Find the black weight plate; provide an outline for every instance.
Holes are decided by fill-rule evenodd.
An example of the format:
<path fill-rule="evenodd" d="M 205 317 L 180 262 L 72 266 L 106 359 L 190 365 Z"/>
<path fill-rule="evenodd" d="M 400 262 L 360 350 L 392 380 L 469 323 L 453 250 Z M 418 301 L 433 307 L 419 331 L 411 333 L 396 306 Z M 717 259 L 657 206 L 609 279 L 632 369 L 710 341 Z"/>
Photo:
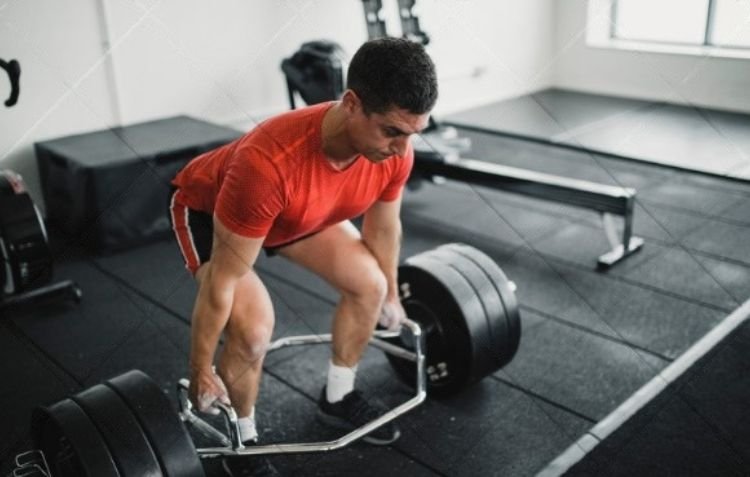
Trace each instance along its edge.
<path fill-rule="evenodd" d="M 46 408 L 37 408 L 32 411 L 31 431 L 35 447 L 43 452 L 52 473 L 55 477 L 119 477 L 120 475 L 110 452 L 97 429 L 82 409 L 72 399 L 65 399 Z"/>
<path fill-rule="evenodd" d="M 485 376 L 497 370 L 504 364 L 502 360 L 502 347 L 505 343 L 505 337 L 499 335 L 505 330 L 505 312 L 500 295 L 486 274 L 471 260 L 449 248 L 439 247 L 432 252 L 433 256 L 438 257 L 445 263 L 461 274 L 474 290 L 483 305 L 485 325 L 484 330 L 477 328 L 478 333 L 486 333 L 487 339 L 481 341 L 489 343 L 486 349 L 487 356 L 483 361 L 486 365 L 483 371 Z"/>
<path fill-rule="evenodd" d="M 483 313 L 482 304 L 472 288 L 458 272 L 426 252 L 410 258 L 399 269 L 399 278 L 404 306 L 409 317 L 421 323 L 426 331 L 426 367 L 430 392 L 437 394 L 448 394 L 460 390 L 467 384 L 481 378 L 482 358 L 488 354 L 481 351 L 487 345 L 479 340 L 473 340 L 477 325 L 481 323 L 475 316 Z M 406 373 L 400 374 L 413 383 L 414 373 L 411 365 Z M 402 293 L 408 283 L 408 297 Z M 400 361 L 389 356 L 391 363 Z"/>
<path fill-rule="evenodd" d="M 111 452 L 115 462 L 123 477 L 155 477 L 163 475 L 153 450 L 137 421 L 121 398 L 110 388 L 102 384 L 98 384 L 71 397 L 86 413 L 99 431 Z"/>
<path fill-rule="evenodd" d="M 450 319 L 460 319 L 465 322 L 464 327 L 468 330 L 471 361 L 469 366 L 470 372 L 469 383 L 478 380 L 494 371 L 492 349 L 484 305 L 472 284 L 457 270 L 449 263 L 445 263 L 444 251 L 436 250 L 431 250 L 408 259 L 410 262 L 419 264 L 440 279 L 448 286 L 451 293 L 461 308 L 461 315 L 452 315 Z"/>
<path fill-rule="evenodd" d="M 515 294 L 511 288 L 507 277 L 495 261 L 483 252 L 473 247 L 458 243 L 454 243 L 441 246 L 460 253 L 473 261 L 485 272 L 501 296 L 505 312 L 506 322 L 499 325 L 504 325 L 499 330 L 498 336 L 503 336 L 507 339 L 502 347 L 503 366 L 511 361 L 519 347 L 521 335 L 521 322 L 519 306 Z"/>
<path fill-rule="evenodd" d="M 462 388 L 469 377 L 471 361 L 469 335 L 463 320 L 450 319 L 451 316 L 461 315 L 462 311 L 446 286 L 432 274 L 416 264 L 404 264 L 399 269 L 399 281 L 402 292 L 408 286 L 409 294 L 402 298 L 402 303 L 408 316 L 421 324 L 425 333 L 427 383 L 430 394 L 449 394 Z M 408 384 L 413 386 L 416 376 L 414 363 L 386 354 L 396 373 Z M 398 339 L 394 344 L 401 344 Z"/>
<path fill-rule="evenodd" d="M 122 398 L 138 421 L 155 451 L 158 460 L 167 477 L 204 477 L 204 470 L 188 432 L 159 386 L 146 374 L 138 370 L 131 370 L 104 383 L 110 387 Z"/>

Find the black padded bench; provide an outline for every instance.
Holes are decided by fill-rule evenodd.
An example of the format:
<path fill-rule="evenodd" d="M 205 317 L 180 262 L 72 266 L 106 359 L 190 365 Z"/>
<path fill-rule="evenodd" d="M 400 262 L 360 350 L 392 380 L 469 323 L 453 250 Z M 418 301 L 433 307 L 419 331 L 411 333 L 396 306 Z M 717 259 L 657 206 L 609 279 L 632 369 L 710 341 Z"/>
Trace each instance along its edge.
<path fill-rule="evenodd" d="M 138 245 L 164 236 L 169 230 L 167 207 L 170 180 L 191 159 L 199 154 L 232 141 L 242 134 L 238 131 L 185 116 L 179 116 L 45 141 L 35 144 L 47 219 L 57 230 L 97 251 L 113 251 Z"/>

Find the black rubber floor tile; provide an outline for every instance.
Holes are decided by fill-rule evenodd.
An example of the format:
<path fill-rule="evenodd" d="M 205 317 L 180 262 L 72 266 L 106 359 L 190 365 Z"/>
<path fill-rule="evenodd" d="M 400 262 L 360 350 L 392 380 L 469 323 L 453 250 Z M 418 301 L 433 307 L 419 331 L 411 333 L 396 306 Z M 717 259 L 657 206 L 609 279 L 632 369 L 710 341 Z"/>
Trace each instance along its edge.
<path fill-rule="evenodd" d="M 420 462 L 425 462 L 445 475 L 528 475 L 539 469 L 549 458 L 565 448 L 590 426 L 591 422 L 530 397 L 489 377 L 451 398 L 436 399 L 432 398 L 398 420 L 403 435 L 394 447 Z M 358 368 L 357 388 L 393 407 L 409 398 L 411 390 L 396 378 L 381 352 L 373 350 L 368 352 Z M 305 393 L 316 398 L 325 380 L 327 349 L 313 348 L 300 360 L 288 361 L 271 369 L 274 374 L 296 386 L 301 386 Z M 531 446 L 542 450 L 531 455 L 521 452 L 522 448 Z"/>
<path fill-rule="evenodd" d="M 474 158 L 509 166 L 615 186 L 635 188 L 637 190 L 644 190 L 680 176 L 679 172 L 659 165 L 606 157 L 594 152 L 574 150 L 526 141 L 519 139 L 461 130 L 461 134 L 472 139 Z"/>
<path fill-rule="evenodd" d="M 517 210 L 520 215 L 528 211 L 550 216 L 564 221 L 589 222 L 599 224 L 598 213 L 586 208 L 581 208 L 551 200 L 540 199 L 504 191 L 498 191 L 490 189 L 484 189 L 483 197 L 489 198 L 493 204 L 501 204 L 506 207 Z"/>
<path fill-rule="evenodd" d="M 543 139 L 551 138 L 565 131 L 564 127 L 555 119 L 531 96 L 522 96 L 517 98 L 494 103 L 447 116 L 443 119 L 453 123 L 485 128 L 491 130 L 500 130 L 504 132 Z"/>
<path fill-rule="evenodd" d="M 737 302 L 742 302 L 750 296 L 750 266 L 744 266 L 736 263 L 728 262 L 695 254 L 695 258 L 699 260 L 707 269 L 708 271 Z"/>
<path fill-rule="evenodd" d="M 114 275 L 146 296 L 159 303 L 183 317 L 189 320 L 191 316 L 197 287 L 196 282 L 185 268 L 176 242 L 170 239 L 157 242 L 111 255 L 100 256 L 92 260 L 106 272 Z"/>
<path fill-rule="evenodd" d="M 482 202 L 476 204 L 476 208 L 469 214 L 465 214 L 451 218 L 450 222 L 452 226 L 460 230 L 472 231 L 481 230 L 482 234 L 496 237 L 499 240 L 512 246 L 520 246 L 526 244 L 529 240 L 526 234 L 530 231 L 523 231 L 514 226 L 512 218 L 506 213 L 504 213 L 497 208 L 493 208 Z"/>
<path fill-rule="evenodd" d="M 610 340 L 586 333 L 549 320 L 545 325 L 535 327 L 523 335 L 523 346 L 509 366 L 495 374 L 500 378 L 508 377 L 515 384 L 542 396 L 546 396 L 563 406 L 596 421 L 600 420 L 662 369 L 667 363 L 648 354 Z"/>
<path fill-rule="evenodd" d="M 720 176 L 703 174 L 698 172 L 684 171 L 679 171 L 678 175 L 683 182 L 702 188 L 727 192 L 735 194 L 739 197 L 747 197 L 750 192 L 750 181 L 746 180 L 728 180 Z"/>
<path fill-rule="evenodd" d="M 597 127 L 589 128 L 574 136 L 575 140 L 590 149 L 646 161 L 678 166 L 718 173 L 726 173 L 734 165 L 743 161 L 742 153 L 713 128 L 696 110 L 682 106 L 666 104 L 630 112 L 619 116 L 616 121 L 607 121 Z"/>
<path fill-rule="evenodd" d="M 677 397 L 673 396 L 670 404 L 647 420 L 639 420 L 637 429 L 623 429 L 621 436 L 609 443 L 605 441 L 583 460 L 569 470 L 565 475 L 575 477 L 608 475 L 614 477 L 639 475 L 701 477 L 737 477 L 747 475 L 747 462 L 743 462 L 707 421 Z"/>
<path fill-rule="evenodd" d="M 573 223 L 562 229 L 556 234 L 537 240 L 532 244 L 535 252 L 563 260 L 589 268 L 595 269 L 600 256 L 610 251 L 611 247 L 607 239 L 603 227 L 594 227 L 588 224 Z M 616 275 L 622 275 L 644 263 L 650 260 L 660 252 L 660 248 L 651 242 L 645 241 L 641 249 L 609 268 L 605 273 Z"/>
<path fill-rule="evenodd" d="M 528 233 L 535 234 L 542 233 L 539 223 L 534 226 L 532 217 L 519 220 L 520 209 L 511 209 L 498 203 L 494 203 L 486 188 L 456 187 L 452 185 L 443 187 L 442 195 L 449 198 L 453 206 L 444 208 L 438 212 L 424 213 L 405 206 L 405 215 L 422 217 L 426 220 L 433 221 L 445 228 L 454 229 L 458 232 L 469 235 L 478 232 L 488 236 L 492 236 L 511 245 L 521 245 L 524 241 L 522 234 Z"/>
<path fill-rule="evenodd" d="M 171 283 L 190 275 L 185 268 L 176 240 L 172 239 L 160 241 L 114 254 L 99 256 L 93 260 L 108 272 L 118 276 L 155 299 L 160 299 L 172 291 Z"/>
<path fill-rule="evenodd" d="M 625 274 L 628 279 L 649 286 L 692 300 L 730 310 L 736 308 L 739 304 L 736 299 L 724 289 L 722 285 L 697 258 L 693 257 L 690 252 L 678 247 L 662 247 L 652 243 L 651 248 L 661 248 L 660 253 L 637 267 L 629 269 Z"/>
<path fill-rule="evenodd" d="M 586 295 L 587 301 L 598 311 L 598 318 L 607 324 L 604 334 L 672 359 L 678 356 L 720 322 L 726 314 L 714 309 L 687 302 L 666 294 L 657 292 L 620 281 L 614 282 L 598 274 L 585 272 L 576 269 L 564 270 L 565 279 L 577 290 Z"/>
<path fill-rule="evenodd" d="M 699 361 L 691 370 L 684 387 L 679 392 L 681 397 L 705 420 L 714 428 L 715 432 L 729 444 L 741 457 L 746 464 L 750 464 L 750 415 L 744 411 L 747 406 L 747 397 L 750 393 L 750 356 L 747 352 L 750 341 L 750 322 L 746 321 L 712 351 L 713 355 L 703 362 Z"/>
<path fill-rule="evenodd" d="M 521 250 L 528 250 L 527 246 L 521 243 L 510 243 L 500 240 L 497 236 L 486 234 L 480 229 L 469 230 L 457 227 L 449 223 L 443 223 L 436 219 L 413 216 L 405 213 L 402 218 L 403 230 L 403 240 L 401 252 L 402 260 L 410 256 L 446 243 L 456 242 L 468 244 L 488 253 L 492 252 L 497 262 L 502 266 L 502 261 Z"/>
<path fill-rule="evenodd" d="M 163 319 L 164 311 L 138 296 L 125 286 L 104 275 L 91 265 L 81 262 L 68 264 L 59 271 L 77 282 L 83 291 L 83 301 L 79 304 L 52 304 L 14 315 L 14 322 L 34 342 L 48 353 L 62 366 L 82 381 L 96 374 L 98 369 L 106 362 L 119 359 L 119 354 L 125 352 L 125 344 L 146 324 Z M 164 331 L 163 346 L 176 346 L 169 331 Z M 175 317 L 168 318 L 180 324 Z"/>
<path fill-rule="evenodd" d="M 550 260 L 544 260 L 533 253 L 519 253 L 501 263 L 506 274 L 517 286 L 516 295 L 523 309 L 527 309 L 560 319 L 595 332 L 616 336 L 605 314 L 611 300 L 609 291 L 613 283 L 605 277 L 598 279 L 595 271 L 580 273 L 591 273 L 593 278 L 586 281 L 585 286 L 581 286 L 581 280 L 571 277 L 572 269 Z"/>
<path fill-rule="evenodd" d="M 192 318 L 192 314 L 196 297 L 198 290 L 197 282 L 190 276 L 186 273 L 177 276 L 173 279 L 167 278 L 168 283 L 164 285 L 163 292 L 160 296 L 154 297 L 149 295 L 147 291 L 140 290 L 141 292 L 150 297 L 162 306 L 189 322 Z"/>
<path fill-rule="evenodd" d="M 542 106 L 561 124 L 568 130 L 581 127 L 589 127 L 594 123 L 613 119 L 625 112 L 632 110 L 640 109 L 652 104 L 652 102 L 617 97 L 591 94 L 552 88 L 531 95 Z"/>
<path fill-rule="evenodd" d="M 410 213 L 415 214 L 438 216 L 450 216 L 457 215 L 470 211 L 471 205 L 462 200 L 467 194 L 469 188 L 458 187 L 453 183 L 438 185 L 426 181 L 422 183 L 421 188 L 415 191 L 406 190 L 403 196 L 402 209 Z"/>
<path fill-rule="evenodd" d="M 487 386 L 485 392 L 491 394 L 484 405 L 478 405 L 474 402 L 483 399 L 483 395 L 467 397 L 461 414 L 455 418 L 464 422 L 463 436 L 471 445 L 453 459 L 446 458 L 451 454 L 451 443 L 443 443 L 444 449 L 437 448 L 442 455 L 442 461 L 447 464 L 446 475 L 502 475 L 525 476 L 535 475 L 547 462 L 546 456 L 554 455 L 565 449 L 591 426 L 589 422 L 538 399 L 501 386 L 497 390 Z M 489 422 L 489 428 L 483 430 L 479 421 Z M 526 453 L 529 448 L 538 450 L 534 454 Z M 445 430 L 437 427 L 434 432 L 438 434 Z M 479 412 L 472 411 L 479 406 Z M 430 416 L 424 416 L 428 422 Z"/>
<path fill-rule="evenodd" d="M 683 243 L 686 247 L 727 259 L 741 262 L 750 266 L 750 223 L 746 226 L 733 225 L 711 220 L 684 238 Z"/>
<path fill-rule="evenodd" d="M 648 247 L 648 239 L 653 239 L 668 243 L 680 242 L 685 236 L 705 223 L 708 219 L 697 215 L 659 206 L 651 203 L 637 201 L 634 212 L 634 235 L 644 238 Z M 622 220 L 617 220 L 617 230 L 622 231 L 623 227 Z"/>
<path fill-rule="evenodd" d="M 360 442 L 356 442 L 340 450 L 320 453 L 297 454 L 270 456 L 269 459 L 282 475 L 305 476 L 364 475 L 372 476 L 385 475 L 436 475 L 427 468 L 404 455 L 392 447 L 373 446 Z M 285 383 L 266 373 L 263 378 L 256 410 L 256 417 L 260 438 L 262 444 L 281 444 L 330 441 L 342 435 L 340 431 L 327 429 L 316 420 L 315 415 L 317 408 L 316 401 L 309 396 L 296 392 Z"/>
<path fill-rule="evenodd" d="M 717 214 L 736 203 L 740 196 L 732 192 L 698 187 L 690 182 L 683 179 L 669 181 L 643 191 L 639 195 L 644 202 L 665 205 L 709 215 Z"/>
<path fill-rule="evenodd" d="M 566 475 L 683 475 L 692 476 L 715 475 L 744 475 L 750 461 L 750 448 L 747 443 L 750 438 L 750 417 L 741 411 L 746 407 L 746 397 L 750 389 L 750 380 L 746 371 L 750 368 L 750 360 L 746 352 L 750 339 L 750 326 L 746 321 L 726 337 L 675 381 L 612 433 Z"/>
<path fill-rule="evenodd" d="M 743 197 L 726 209 L 720 212 L 719 216 L 750 225 L 750 197 Z"/>
<path fill-rule="evenodd" d="M 664 243 L 673 243 L 681 241 L 683 237 L 707 222 L 709 218 L 689 212 L 684 212 L 649 202 L 637 200 L 633 214 L 633 235 L 644 239 L 647 247 L 651 239 Z M 574 222 L 597 229 L 591 233 L 605 234 L 601 215 L 592 211 L 587 216 L 578 218 Z M 624 219 L 620 216 L 613 216 L 613 220 L 618 239 L 622 240 L 622 234 L 624 227 Z"/>
<path fill-rule="evenodd" d="M 570 223 L 569 219 L 531 209 L 519 205 L 519 201 L 509 201 L 507 197 L 511 194 L 481 192 L 481 200 L 477 200 L 471 215 L 464 215 L 463 227 L 471 229 L 481 229 L 483 233 L 494 235 L 510 244 L 515 244 L 519 241 L 524 244 L 532 243 L 539 238 L 548 236 L 555 233 Z M 459 222 L 459 216 L 454 219 Z"/>
<path fill-rule="evenodd" d="M 606 157 L 600 157 L 598 163 L 612 175 L 615 180 L 616 184 L 626 187 L 632 187 L 638 192 L 642 192 L 666 181 L 671 180 L 681 172 L 654 164 L 639 162 L 631 160 Z"/>
<path fill-rule="evenodd" d="M 481 384 L 452 397 L 439 400 L 429 400 L 404 418 L 408 425 L 403 425 L 404 434 L 397 444 L 398 448 L 421 461 L 427 461 L 445 475 L 532 475 L 545 465 L 546 456 L 556 454 L 565 448 L 590 426 L 589 422 L 491 379 L 485 379 Z M 537 449 L 532 455 L 523 451 L 529 448 Z"/>
<path fill-rule="evenodd" d="M 2 361 L 0 368 L 0 379 L 3 384 L 0 388 L 0 427 L 3 436 L 0 440 L 0 475 L 10 475 L 14 458 L 18 453 L 33 449 L 29 434 L 32 410 L 37 406 L 51 404 L 78 390 L 80 386 L 69 376 L 32 344 L 22 337 L 16 329 L 11 329 L 12 325 L 0 323 L 0 354 Z"/>
<path fill-rule="evenodd" d="M 91 386 L 132 369 L 139 369 L 153 378 L 176 404 L 176 386 L 179 379 L 189 377 L 190 333 L 188 326 L 170 317 L 162 315 L 142 324 L 119 345 L 115 353 L 102 359 L 98 364 L 86 377 L 85 386 Z"/>
<path fill-rule="evenodd" d="M 470 139 L 472 143 L 472 150 L 463 156 L 484 161 L 536 172 L 612 185 L 618 185 L 617 181 L 604 165 L 600 157 L 591 153 L 539 143 L 478 132 L 461 130 L 461 135 Z"/>

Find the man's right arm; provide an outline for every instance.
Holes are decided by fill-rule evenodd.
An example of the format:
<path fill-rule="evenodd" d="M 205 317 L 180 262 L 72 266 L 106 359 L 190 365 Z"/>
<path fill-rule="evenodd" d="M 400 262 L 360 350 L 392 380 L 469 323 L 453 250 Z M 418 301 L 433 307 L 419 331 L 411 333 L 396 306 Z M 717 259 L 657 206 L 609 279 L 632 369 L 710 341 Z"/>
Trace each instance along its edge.
<path fill-rule="evenodd" d="M 210 260 L 206 266 L 206 270 L 201 272 L 199 289 L 192 315 L 190 364 L 192 374 L 210 372 L 218 342 L 222 332 L 229 318 L 236 286 L 239 280 L 248 273 L 254 273 L 253 266 L 261 249 L 264 238 L 247 238 L 232 232 L 214 216 L 214 230 L 212 251 Z"/>

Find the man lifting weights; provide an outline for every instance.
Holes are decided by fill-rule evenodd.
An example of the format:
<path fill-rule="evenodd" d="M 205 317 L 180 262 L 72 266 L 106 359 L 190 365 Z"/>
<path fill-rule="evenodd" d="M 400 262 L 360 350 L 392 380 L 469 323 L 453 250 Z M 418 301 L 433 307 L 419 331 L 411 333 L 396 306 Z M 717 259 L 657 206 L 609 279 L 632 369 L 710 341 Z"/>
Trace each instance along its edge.
<path fill-rule="evenodd" d="M 196 407 L 206 412 L 216 400 L 232 404 L 238 414 L 242 441 L 251 446 L 258 438 L 254 414 L 264 356 L 272 334 L 274 313 L 269 293 L 253 267 L 261 248 L 269 255 L 280 255 L 316 273 L 341 293 L 332 324 L 333 343 L 327 381 L 320 396 L 318 416 L 324 423 L 350 431 L 387 412 L 354 389 L 357 365 L 378 322 L 391 329 L 398 328 L 404 316 L 397 289 L 397 272 L 401 235 L 400 209 L 402 192 L 414 162 L 409 137 L 425 128 L 438 94 L 434 65 L 421 44 L 402 39 L 384 38 L 365 42 L 354 55 L 348 68 L 346 89 L 341 99 L 287 112 L 266 120 L 236 141 L 194 158 L 174 179 L 169 214 L 187 268 L 200 284 L 192 316 L 190 364 L 190 398 Z M 362 439 L 373 444 L 388 445 L 399 437 L 399 430 L 390 422 Z M 224 463 L 231 476 L 251 471 L 246 462 L 243 470 L 234 458 Z M 213 372 L 214 358 L 222 331 L 225 341 Z M 274 473 L 267 462 L 252 458 L 256 467 L 265 466 L 264 473 Z M 361 232 L 349 221 L 363 214 Z"/>

